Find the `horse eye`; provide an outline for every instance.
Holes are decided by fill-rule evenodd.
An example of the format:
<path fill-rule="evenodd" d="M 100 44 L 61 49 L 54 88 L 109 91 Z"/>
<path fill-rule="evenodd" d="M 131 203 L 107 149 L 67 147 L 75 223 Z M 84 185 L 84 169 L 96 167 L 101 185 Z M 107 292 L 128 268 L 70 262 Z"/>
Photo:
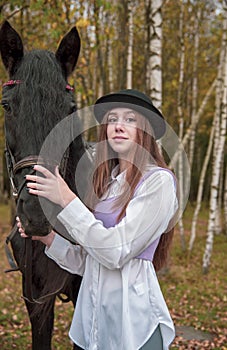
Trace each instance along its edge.
<path fill-rule="evenodd" d="M 2 101 L 1 104 L 4 109 L 6 112 L 10 112 L 11 110 L 10 105 L 6 102 Z"/>

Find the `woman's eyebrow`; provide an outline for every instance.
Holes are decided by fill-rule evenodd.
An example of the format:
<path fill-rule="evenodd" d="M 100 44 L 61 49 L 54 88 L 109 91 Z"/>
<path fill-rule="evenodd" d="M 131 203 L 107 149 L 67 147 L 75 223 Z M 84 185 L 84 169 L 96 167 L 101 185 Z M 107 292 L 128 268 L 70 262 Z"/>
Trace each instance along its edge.
<path fill-rule="evenodd" d="M 124 113 L 127 115 L 128 114 L 132 114 L 132 112 L 135 116 L 136 114 L 137 113 L 133 110 L 130 110 Z"/>
<path fill-rule="evenodd" d="M 117 116 L 117 113 L 113 112 L 109 112 L 108 116 L 111 116 L 109 115 L 113 116 Z"/>

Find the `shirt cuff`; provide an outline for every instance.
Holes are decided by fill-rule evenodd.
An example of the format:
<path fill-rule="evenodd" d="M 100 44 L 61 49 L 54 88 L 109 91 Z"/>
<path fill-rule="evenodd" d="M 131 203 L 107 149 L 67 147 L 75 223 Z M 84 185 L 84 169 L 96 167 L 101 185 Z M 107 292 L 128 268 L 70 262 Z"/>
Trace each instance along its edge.
<path fill-rule="evenodd" d="M 68 241 L 59 235 L 57 234 L 55 234 L 55 236 L 49 248 L 47 247 L 45 248 L 45 252 L 47 256 L 56 258 L 60 261 L 63 261 L 65 256 L 65 250 L 64 248 L 70 244 Z"/>
<path fill-rule="evenodd" d="M 72 229 L 76 232 L 77 224 L 79 228 L 86 226 L 90 223 L 90 225 L 96 220 L 93 214 L 83 203 L 77 196 L 76 198 L 69 203 L 58 215 L 57 217 L 59 221 L 63 224 L 70 234 Z"/>

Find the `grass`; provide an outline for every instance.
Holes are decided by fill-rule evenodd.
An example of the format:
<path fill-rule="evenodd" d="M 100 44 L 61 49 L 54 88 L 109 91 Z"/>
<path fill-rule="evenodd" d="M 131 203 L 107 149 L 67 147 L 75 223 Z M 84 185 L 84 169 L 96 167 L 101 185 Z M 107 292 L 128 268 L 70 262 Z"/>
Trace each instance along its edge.
<path fill-rule="evenodd" d="M 190 259 L 186 256 L 188 252 L 181 249 L 178 229 L 176 229 L 172 250 L 170 266 L 167 272 L 159 275 L 160 284 L 174 322 L 178 326 L 191 326 L 195 329 L 210 333 L 213 337 L 212 341 L 190 341 L 178 336 L 172 345 L 171 350 L 196 349 L 201 349 L 227 350 L 227 331 L 226 327 L 227 321 L 226 305 L 227 299 L 226 291 L 227 279 L 226 267 L 227 237 L 223 235 L 215 236 L 211 264 L 208 274 L 204 275 L 202 271 L 202 259 L 205 245 L 207 221 L 207 211 L 204 207 L 200 215 L 195 243 Z M 30 325 L 24 303 L 21 297 L 21 276 L 19 272 L 5 274 L 4 270 L 9 266 L 4 251 L 4 241 L 10 229 L 9 222 L 10 218 L 9 207 L 0 205 L 0 232 L 1 236 L 0 243 L 0 325 L 0 350 L 13 349 L 26 350 L 31 349 L 31 336 Z M 72 304 L 62 304 L 58 299 L 55 311 L 55 323 L 53 339 L 53 350 L 70 350 L 72 346 L 68 338 L 68 331 L 73 311 Z M 184 219 L 186 244 L 188 243 L 190 234 L 190 222 L 194 208 L 190 205 L 186 210 Z"/>
<path fill-rule="evenodd" d="M 159 277 L 161 286 L 172 316 L 176 325 L 181 326 L 185 325 L 195 327 L 193 328 L 207 332 L 213 335 L 213 341 L 209 342 L 204 341 L 197 345 L 195 341 L 188 342 L 178 338 L 175 341 L 171 349 L 211 349 L 222 350 L 227 349 L 227 310 L 226 305 L 227 297 L 226 293 L 227 279 L 227 261 L 226 257 L 227 247 L 227 236 L 223 234 L 215 236 L 211 263 L 208 274 L 202 274 L 202 262 L 206 239 L 207 217 L 207 209 L 203 208 L 198 222 L 197 235 L 192 253 L 189 260 L 187 251 L 182 251 L 180 242 L 179 231 L 176 229 L 171 257 L 171 266 L 168 273 Z M 190 236 L 190 224 L 193 211 L 193 207 L 189 206 L 184 216 L 185 232 L 186 244 L 188 244 Z"/>

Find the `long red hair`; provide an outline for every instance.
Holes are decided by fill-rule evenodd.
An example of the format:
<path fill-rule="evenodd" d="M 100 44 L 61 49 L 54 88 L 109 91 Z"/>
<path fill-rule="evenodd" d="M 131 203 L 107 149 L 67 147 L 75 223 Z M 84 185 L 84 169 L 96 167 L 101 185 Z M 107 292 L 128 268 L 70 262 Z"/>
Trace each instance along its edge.
<path fill-rule="evenodd" d="M 153 136 L 152 128 L 149 122 L 146 118 L 135 112 L 137 116 L 137 146 L 132 160 L 126 172 L 126 180 L 122 193 L 115 202 L 116 206 L 121 208 L 121 211 L 118 217 L 118 223 L 124 216 L 128 205 L 134 194 L 137 185 L 145 171 L 148 164 L 152 163 L 163 168 L 168 168 L 165 161 Z M 118 155 L 113 151 L 108 142 L 107 137 L 107 124 L 108 112 L 99 127 L 99 135 L 97 144 L 94 170 L 93 177 L 91 181 L 91 187 L 88 191 L 86 202 L 92 212 L 97 203 L 108 190 L 111 173 L 113 169 L 119 162 Z M 161 235 L 159 243 L 154 256 L 153 262 L 156 272 L 166 265 L 169 251 L 174 231 L 173 227 L 171 230 Z"/>

